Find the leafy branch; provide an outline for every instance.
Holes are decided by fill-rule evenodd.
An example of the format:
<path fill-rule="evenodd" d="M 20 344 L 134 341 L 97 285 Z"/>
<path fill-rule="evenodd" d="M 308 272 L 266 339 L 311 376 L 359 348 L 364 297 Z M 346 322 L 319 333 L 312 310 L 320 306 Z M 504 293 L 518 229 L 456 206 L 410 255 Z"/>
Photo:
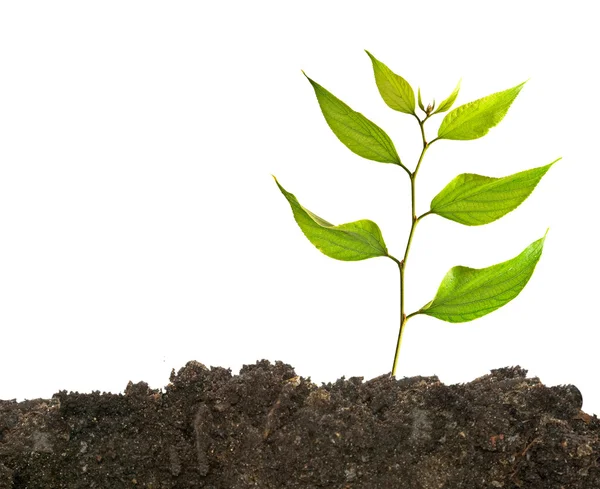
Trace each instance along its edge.
<path fill-rule="evenodd" d="M 417 116 L 414 91 L 408 82 L 367 51 L 372 63 L 376 84 L 383 101 L 392 109 L 415 117 L 418 122 L 422 139 L 422 150 L 414 170 L 410 171 L 400 158 L 394 144 L 385 131 L 360 113 L 355 111 L 305 74 L 313 88 L 325 120 L 335 135 L 348 149 L 366 159 L 398 165 L 409 176 L 411 189 L 411 226 L 404 254 L 401 260 L 389 254 L 379 227 L 371 220 L 361 220 L 339 225 L 333 225 L 302 206 L 293 194 L 288 192 L 275 180 L 280 190 L 291 206 L 295 220 L 309 241 L 327 256 L 344 261 L 356 261 L 381 256 L 389 258 L 397 264 L 400 276 L 400 325 L 391 374 L 396 373 L 403 332 L 408 319 L 421 313 L 452 323 L 469 321 L 485 315 L 501 307 L 516 297 L 528 282 L 541 255 L 545 236 L 532 243 L 516 257 L 480 270 L 457 265 L 449 270 L 443 279 L 433 300 L 413 313 L 405 314 L 405 271 L 412 240 L 418 223 L 427 215 L 434 214 L 464 225 L 475 226 L 491 223 L 515 209 L 528 197 L 544 175 L 557 160 L 547 165 L 499 178 L 470 174 L 459 174 L 431 200 L 430 210 L 417 217 L 416 210 L 416 177 L 429 147 L 439 140 L 472 140 L 484 136 L 503 119 L 511 105 L 523 87 L 524 83 L 463 105 L 447 113 L 439 127 L 437 137 L 428 142 L 425 135 L 424 124 L 432 115 L 450 111 L 459 93 L 460 80 L 452 93 L 435 108 L 435 101 L 425 107 L 418 89 L 417 105 L 425 115 L 421 118 Z"/>

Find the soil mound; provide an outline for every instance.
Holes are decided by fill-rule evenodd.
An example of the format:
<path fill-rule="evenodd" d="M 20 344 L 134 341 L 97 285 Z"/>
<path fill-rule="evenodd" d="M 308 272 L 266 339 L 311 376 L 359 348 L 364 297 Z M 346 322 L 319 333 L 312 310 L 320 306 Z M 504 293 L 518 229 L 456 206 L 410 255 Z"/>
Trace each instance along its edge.
<path fill-rule="evenodd" d="M 164 391 L 150 389 L 146 383 L 128 384 L 124 394 L 59 392 L 51 398 L 20 402 L 0 400 L 0 489 L 120 488 L 176 489 L 182 488 L 231 489 L 259 488 L 330 489 L 487 489 L 491 488 L 560 489 L 600 489 L 600 420 L 581 411 L 582 397 L 576 386 L 547 387 L 520 367 L 502 368 L 466 384 L 443 385 L 437 377 L 418 377 L 395 380 L 386 375 L 365 382 L 356 377 L 318 386 L 296 375 L 291 365 L 262 361 L 243 367 L 238 376 L 223 368 L 208 368 L 194 360 L 173 374 Z"/>

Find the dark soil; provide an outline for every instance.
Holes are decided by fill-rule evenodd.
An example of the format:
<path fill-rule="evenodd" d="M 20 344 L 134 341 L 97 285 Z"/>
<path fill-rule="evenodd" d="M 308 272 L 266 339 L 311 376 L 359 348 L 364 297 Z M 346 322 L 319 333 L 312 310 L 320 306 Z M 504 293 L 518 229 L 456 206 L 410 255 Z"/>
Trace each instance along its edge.
<path fill-rule="evenodd" d="M 469 383 L 445 386 L 435 376 L 392 380 L 388 374 L 363 383 L 362 378 L 343 379 L 320 387 L 297 375 L 289 364 L 263 362 L 243 367 L 238 376 L 223 368 L 209 368 L 192 361 L 172 377 L 164 392 L 149 389 L 147 383 L 128 384 L 125 394 L 86 394 L 59 392 L 50 400 L 0 401 L 0 489 L 119 488 L 244 488 L 415 489 L 494 488 L 557 489 L 600 488 L 600 420 L 581 412 L 582 398 L 575 386 L 546 387 L 536 378 L 526 378 L 526 370 L 519 367 L 499 369 Z"/>

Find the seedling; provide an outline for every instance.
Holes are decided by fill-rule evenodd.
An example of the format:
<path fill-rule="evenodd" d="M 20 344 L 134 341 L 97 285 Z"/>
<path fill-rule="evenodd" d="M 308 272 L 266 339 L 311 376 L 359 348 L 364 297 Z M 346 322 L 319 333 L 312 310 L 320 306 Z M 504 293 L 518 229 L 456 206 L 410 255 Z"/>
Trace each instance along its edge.
<path fill-rule="evenodd" d="M 529 280 L 541 255 L 546 234 L 526 247 L 518 256 L 498 264 L 479 269 L 457 266 L 450 269 L 443 279 L 434 298 L 418 310 L 406 315 L 404 310 L 405 270 L 413 236 L 418 223 L 427 215 L 435 214 L 464 225 L 477 226 L 493 222 L 515 209 L 529 196 L 540 180 L 557 160 L 549 164 L 500 178 L 465 173 L 457 176 L 432 199 L 429 211 L 417 216 L 415 202 L 416 177 L 426 152 L 433 143 L 442 140 L 473 140 L 482 137 L 502 120 L 525 83 L 460 106 L 447 114 L 442 121 L 436 139 L 426 140 L 424 125 L 433 115 L 446 112 L 452 107 L 459 93 L 460 81 L 452 93 L 435 108 L 435 102 L 424 107 L 419 88 L 417 99 L 418 105 L 423 114 L 422 118 L 417 114 L 414 91 L 406 80 L 392 71 L 367 51 L 372 63 L 376 84 L 383 100 L 392 109 L 413 116 L 419 124 L 422 140 L 422 150 L 414 171 L 410 171 L 402 162 L 391 139 L 381 128 L 351 108 L 309 77 L 325 120 L 338 139 L 353 152 L 369 160 L 398 165 L 409 176 L 411 189 L 412 223 L 403 258 L 399 259 L 389 254 L 380 229 L 372 220 L 361 220 L 339 225 L 333 225 L 302 206 L 293 194 L 288 192 L 275 180 L 280 190 L 291 206 L 295 220 L 309 241 L 327 256 L 344 261 L 357 261 L 375 257 L 387 257 L 397 264 L 400 276 L 400 325 L 391 375 L 395 376 L 403 333 L 408 319 L 419 314 L 424 314 L 453 323 L 470 321 L 483 316 L 505 305 L 519 294 Z"/>

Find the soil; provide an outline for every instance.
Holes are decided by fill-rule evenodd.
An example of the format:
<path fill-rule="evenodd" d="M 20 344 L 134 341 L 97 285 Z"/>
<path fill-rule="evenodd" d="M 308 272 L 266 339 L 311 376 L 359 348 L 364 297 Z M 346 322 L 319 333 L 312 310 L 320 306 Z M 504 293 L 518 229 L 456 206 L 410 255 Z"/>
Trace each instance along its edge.
<path fill-rule="evenodd" d="M 547 387 L 520 367 L 502 368 L 466 384 L 443 385 L 436 376 L 392 379 L 388 374 L 365 382 L 356 377 L 318 386 L 296 374 L 290 365 L 265 361 L 243 367 L 238 376 L 223 368 L 208 368 L 194 360 L 175 373 L 164 390 L 151 390 L 146 383 L 128 384 L 124 394 L 59 392 L 50 399 L 0 401 L 0 489 L 111 488 L 188 488 L 407 489 L 486 489 L 490 488 L 561 489 L 600 489 L 600 420 L 581 411 L 582 396 L 573 385 Z"/>

